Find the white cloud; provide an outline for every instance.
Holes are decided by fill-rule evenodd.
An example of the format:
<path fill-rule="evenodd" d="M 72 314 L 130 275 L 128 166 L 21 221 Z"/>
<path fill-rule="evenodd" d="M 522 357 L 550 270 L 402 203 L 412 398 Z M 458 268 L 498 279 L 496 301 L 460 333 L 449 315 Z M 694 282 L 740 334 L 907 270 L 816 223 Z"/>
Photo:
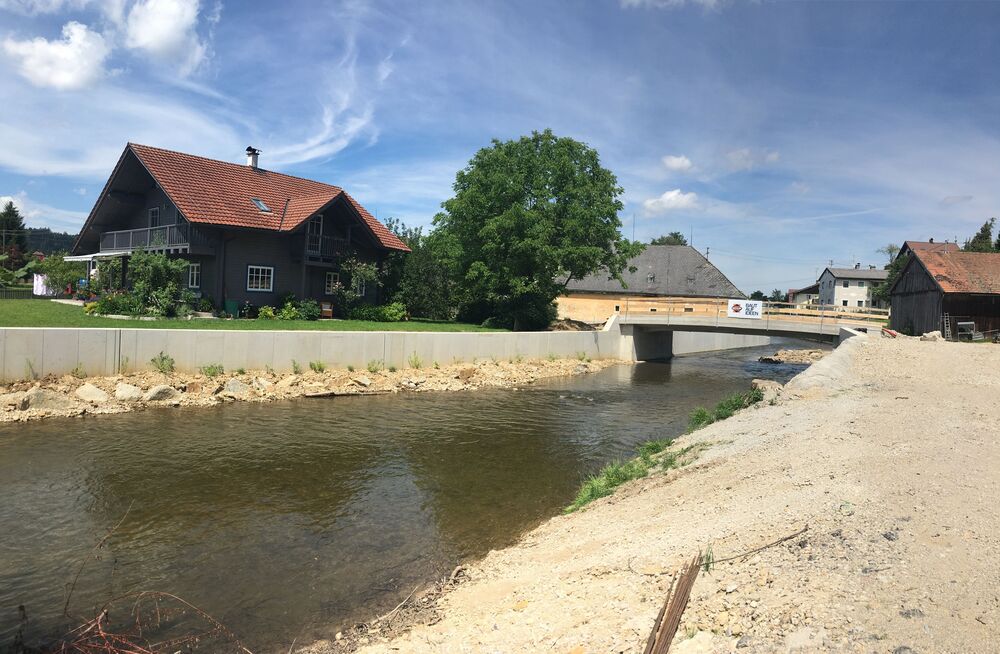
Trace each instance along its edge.
<path fill-rule="evenodd" d="M 48 227 L 56 231 L 65 231 L 71 233 L 77 233 L 82 226 L 87 214 L 84 212 L 61 209 L 37 202 L 31 199 L 26 192 L 22 190 L 12 195 L 0 195 L 0 207 L 4 206 L 9 201 L 15 205 L 24 218 L 27 227 Z"/>
<path fill-rule="evenodd" d="M 83 196 L 87 194 L 87 189 L 84 187 L 79 187 L 74 189 L 74 192 L 79 195 Z"/>
<path fill-rule="evenodd" d="M 63 39 L 50 41 L 41 37 L 20 41 L 9 38 L 4 41 L 3 50 L 19 63 L 18 72 L 36 86 L 67 90 L 83 88 L 95 82 L 104 75 L 104 62 L 111 49 L 103 36 L 90 30 L 86 25 L 74 21 L 66 24 L 62 30 Z"/>
<path fill-rule="evenodd" d="M 198 68 L 207 57 L 208 47 L 200 38 L 197 33 L 200 4 L 199 0 L 139 0 L 129 11 L 126 21 L 125 46 L 143 52 L 153 59 L 162 63 L 177 64 L 180 76 L 186 76 Z M 210 23 L 218 20 L 219 8 L 218 3 L 209 19 Z"/>
<path fill-rule="evenodd" d="M 643 207 L 644 211 L 647 216 L 654 216 L 677 210 L 694 209 L 698 207 L 698 196 L 695 192 L 684 193 L 679 188 L 665 192 L 656 198 L 649 198 L 643 202 Z"/>
<path fill-rule="evenodd" d="M 662 158 L 663 165 L 669 170 L 673 172 L 684 172 L 689 171 L 694 167 L 691 161 L 687 156 L 681 155 L 667 155 Z"/>
<path fill-rule="evenodd" d="M 60 12 L 64 9 L 79 9 L 88 4 L 91 0 L 0 0 L 0 8 L 5 10 L 24 15 L 52 14 Z"/>
<path fill-rule="evenodd" d="M 728 152 L 726 157 L 731 168 L 736 171 L 748 171 L 758 167 L 763 164 L 770 164 L 778 162 L 780 158 L 780 154 L 776 151 L 766 150 L 756 151 L 749 148 L 742 148 Z"/>

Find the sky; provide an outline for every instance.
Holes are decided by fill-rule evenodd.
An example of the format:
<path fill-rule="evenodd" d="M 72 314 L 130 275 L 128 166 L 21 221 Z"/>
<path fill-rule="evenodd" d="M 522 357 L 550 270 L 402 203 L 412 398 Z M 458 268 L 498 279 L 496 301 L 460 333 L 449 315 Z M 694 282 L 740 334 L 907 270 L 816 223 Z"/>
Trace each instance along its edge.
<path fill-rule="evenodd" d="M 163 0 L 0 0 L 0 201 L 13 198 L 31 226 L 77 232 L 128 141 L 243 163 L 247 144 L 261 149 L 260 166 L 342 186 L 381 219 L 395 217 L 410 225 L 428 225 L 450 194 L 454 176 L 480 147 L 547 128 L 592 145 L 624 189 L 623 232 L 640 240 L 680 230 L 743 290 L 801 287 L 813 282 L 826 265 L 885 264 L 878 248 L 905 240 L 964 240 L 1000 208 L 1000 2 L 781 2 L 734 0 L 565 0 L 446 2 Z"/>

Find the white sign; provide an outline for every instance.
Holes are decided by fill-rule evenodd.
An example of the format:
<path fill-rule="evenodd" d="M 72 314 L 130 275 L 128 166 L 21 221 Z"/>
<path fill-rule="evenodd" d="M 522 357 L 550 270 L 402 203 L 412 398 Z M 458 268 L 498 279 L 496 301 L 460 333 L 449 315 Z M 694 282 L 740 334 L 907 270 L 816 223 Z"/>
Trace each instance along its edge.
<path fill-rule="evenodd" d="M 736 300 L 730 299 L 728 302 L 727 313 L 728 317 L 735 318 L 761 319 L 763 312 L 763 302 L 750 300 Z"/>

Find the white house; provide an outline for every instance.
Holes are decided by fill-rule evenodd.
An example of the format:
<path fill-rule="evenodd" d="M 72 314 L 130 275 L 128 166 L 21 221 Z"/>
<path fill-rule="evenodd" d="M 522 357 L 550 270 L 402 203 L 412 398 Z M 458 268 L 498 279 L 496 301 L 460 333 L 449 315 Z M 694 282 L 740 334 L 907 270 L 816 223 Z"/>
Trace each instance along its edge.
<path fill-rule="evenodd" d="M 818 280 L 819 290 L 819 303 L 823 305 L 850 308 L 861 308 L 879 306 L 877 302 L 873 304 L 872 295 L 873 287 L 885 281 L 889 272 L 871 265 L 866 269 L 861 268 L 859 264 L 852 268 L 826 268 Z"/>
<path fill-rule="evenodd" d="M 819 282 L 800 289 L 791 289 L 788 293 L 788 303 L 792 304 L 799 308 L 807 307 L 819 303 Z"/>

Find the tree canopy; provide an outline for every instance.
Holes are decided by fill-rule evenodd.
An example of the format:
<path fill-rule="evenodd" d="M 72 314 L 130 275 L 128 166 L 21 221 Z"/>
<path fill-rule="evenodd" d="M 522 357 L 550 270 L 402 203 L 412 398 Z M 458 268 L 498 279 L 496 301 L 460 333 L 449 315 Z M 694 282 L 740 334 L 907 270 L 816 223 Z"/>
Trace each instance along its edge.
<path fill-rule="evenodd" d="M 688 241 L 682 233 L 678 231 L 673 231 L 668 234 L 654 238 L 650 242 L 651 245 L 688 245 Z"/>
<path fill-rule="evenodd" d="M 597 151 L 585 144 L 544 130 L 516 140 L 498 141 L 476 153 L 467 166 L 456 174 L 454 197 L 441 204 L 444 210 L 434 218 L 436 249 L 454 278 L 456 303 L 460 319 L 476 322 L 487 321 L 520 329 L 544 328 L 555 316 L 554 299 L 563 292 L 568 282 L 602 270 L 619 281 L 629 259 L 641 252 L 643 245 L 622 238 L 620 217 L 622 189 L 613 173 L 601 166 Z"/>
<path fill-rule="evenodd" d="M 26 229 L 21 214 L 13 202 L 8 200 L 0 212 L 0 254 L 7 256 L 0 262 L 0 266 L 10 271 L 16 270 L 24 265 L 26 261 L 25 255 L 27 247 Z"/>
<path fill-rule="evenodd" d="M 993 230 L 996 222 L 996 218 L 991 218 L 984 223 L 976 234 L 966 241 L 963 247 L 963 251 L 976 252 L 996 252 L 1000 243 L 1000 238 L 995 244 L 993 238 Z"/>

